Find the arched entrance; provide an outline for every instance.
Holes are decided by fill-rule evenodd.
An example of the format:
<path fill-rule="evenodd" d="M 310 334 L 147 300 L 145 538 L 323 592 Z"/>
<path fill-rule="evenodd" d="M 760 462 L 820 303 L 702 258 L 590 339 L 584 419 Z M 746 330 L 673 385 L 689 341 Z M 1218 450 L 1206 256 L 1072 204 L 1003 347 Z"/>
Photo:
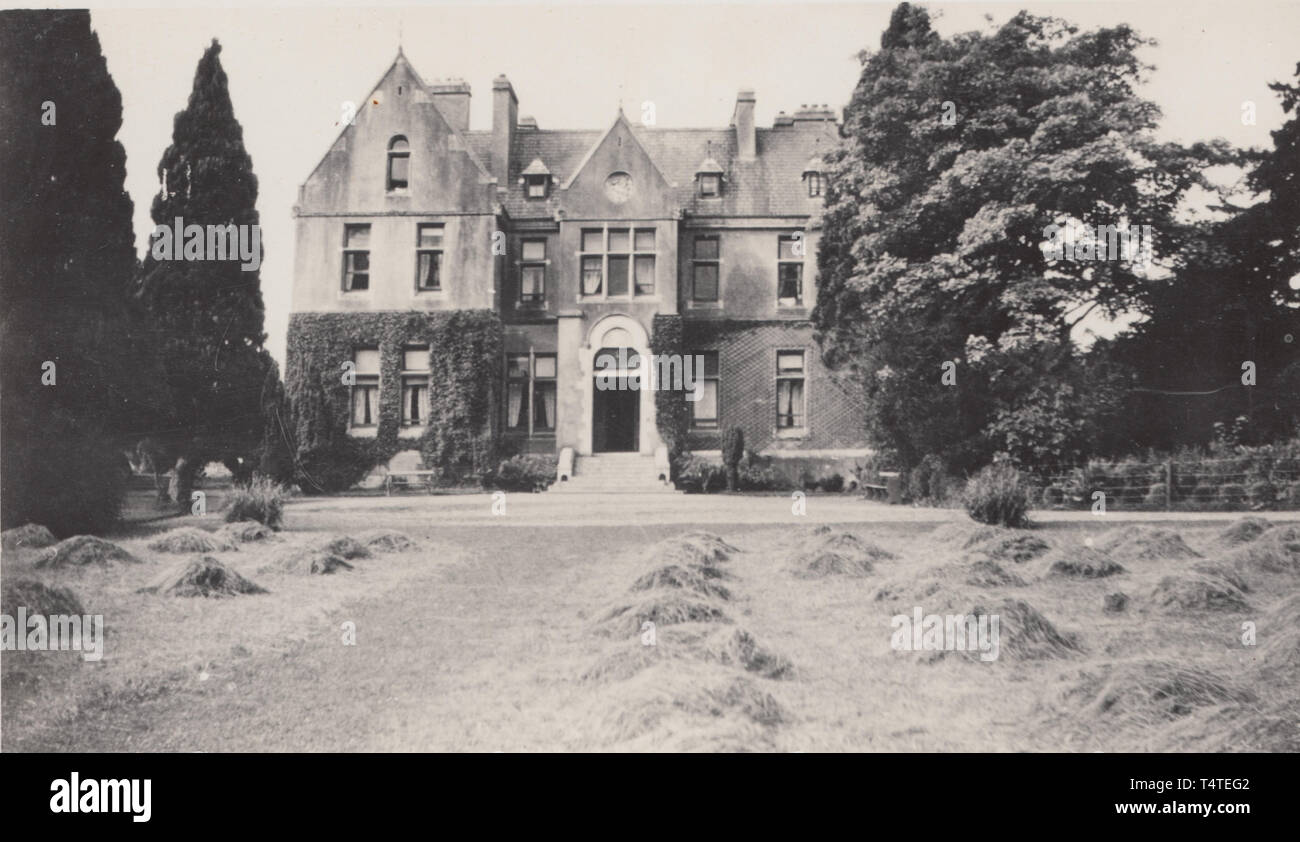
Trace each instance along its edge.
<path fill-rule="evenodd" d="M 585 402 L 589 409 L 584 451 L 588 453 L 618 452 L 652 453 L 655 441 L 653 416 L 654 410 L 653 397 L 645 386 L 649 361 L 648 338 L 644 329 L 636 320 L 624 315 L 612 315 L 599 320 L 588 333 L 588 341 L 582 350 Z"/>

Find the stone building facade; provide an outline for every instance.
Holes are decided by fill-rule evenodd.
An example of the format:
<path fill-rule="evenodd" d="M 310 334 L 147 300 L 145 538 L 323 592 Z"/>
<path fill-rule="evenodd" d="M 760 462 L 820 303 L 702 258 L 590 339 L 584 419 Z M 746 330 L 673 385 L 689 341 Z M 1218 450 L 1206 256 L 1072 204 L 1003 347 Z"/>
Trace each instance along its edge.
<path fill-rule="evenodd" d="M 426 84 L 401 53 L 299 191 L 292 324 L 304 314 L 491 310 L 505 325 L 499 394 L 500 432 L 521 451 L 560 454 L 562 467 L 603 453 L 637 454 L 649 465 L 663 447 L 650 391 L 599 388 L 600 355 L 625 348 L 628 369 L 649 356 L 655 316 L 681 316 L 685 354 L 704 357 L 688 441 L 694 452 L 715 452 L 723 429 L 740 425 L 751 450 L 766 455 L 840 461 L 865 453 L 859 400 L 823 368 L 808 318 L 816 297 L 816 253 L 823 186 L 822 157 L 837 141 L 834 112 L 819 106 L 779 115 L 771 128 L 755 126 L 753 92 L 739 93 L 729 126 L 713 129 L 662 129 L 635 124 L 620 111 L 603 130 L 551 130 L 520 114 L 516 92 L 505 76 L 494 80 L 492 128 L 470 129 L 470 87 L 462 82 Z M 401 388 L 402 437 L 419 436 L 429 395 L 427 348 L 402 347 L 401 383 L 378 383 L 379 347 L 358 347 L 348 433 L 364 438 L 380 425 L 380 390 Z"/>

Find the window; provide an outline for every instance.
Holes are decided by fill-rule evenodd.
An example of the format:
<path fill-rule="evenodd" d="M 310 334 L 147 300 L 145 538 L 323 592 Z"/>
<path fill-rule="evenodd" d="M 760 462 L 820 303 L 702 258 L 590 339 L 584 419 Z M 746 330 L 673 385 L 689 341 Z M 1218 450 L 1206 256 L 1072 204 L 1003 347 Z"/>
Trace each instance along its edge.
<path fill-rule="evenodd" d="M 584 229 L 582 233 L 581 278 L 581 292 L 582 296 L 627 297 L 631 295 L 653 295 L 655 290 L 655 276 L 656 246 L 654 229 L 609 228 L 611 229 Z"/>
<path fill-rule="evenodd" d="M 409 145 L 405 137 L 397 136 L 391 140 L 388 148 L 387 191 L 404 190 L 408 187 L 409 164 L 410 156 Z"/>
<path fill-rule="evenodd" d="M 533 431 L 553 431 L 555 427 L 556 389 L 556 355 L 539 355 L 534 356 L 534 370 L 532 403 Z"/>
<path fill-rule="evenodd" d="M 527 239 L 522 241 L 521 250 L 520 288 L 519 297 L 520 303 L 535 303 L 544 301 L 545 295 L 546 239 Z"/>
<path fill-rule="evenodd" d="M 803 267 L 802 246 L 802 239 L 791 236 L 780 236 L 778 246 L 778 306 L 802 306 L 802 271 Z"/>
<path fill-rule="evenodd" d="M 635 231 L 634 242 L 634 295 L 653 295 L 655 291 L 655 268 L 656 256 L 655 229 L 639 229 Z"/>
<path fill-rule="evenodd" d="M 808 197 L 817 197 L 821 196 L 823 187 L 822 182 L 822 176 L 820 172 L 809 172 L 807 175 Z"/>
<path fill-rule="evenodd" d="M 692 424 L 697 429 L 717 429 L 719 422 L 718 406 L 720 378 L 718 352 L 698 352 L 687 360 L 692 367 L 695 363 L 694 356 L 703 357 L 703 379 L 697 382 L 696 389 L 700 396 L 692 404 Z"/>
<path fill-rule="evenodd" d="M 777 356 L 776 374 L 777 398 L 777 430 L 797 430 L 805 428 L 805 376 L 803 351 L 778 351 Z"/>
<path fill-rule="evenodd" d="M 716 174 L 701 174 L 699 177 L 699 189 L 701 197 L 716 197 L 720 195 L 720 184 L 721 176 Z"/>
<path fill-rule="evenodd" d="M 440 223 L 417 224 L 417 246 L 416 287 L 417 291 L 437 291 L 441 289 L 441 269 L 444 229 L 444 225 Z"/>
<path fill-rule="evenodd" d="M 530 175 L 526 177 L 527 196 L 531 199 L 546 197 L 548 176 L 544 175 Z"/>
<path fill-rule="evenodd" d="M 430 353 L 428 347 L 412 347 L 403 350 L 402 387 L 402 426 L 423 426 L 428 421 L 429 409 Z"/>
<path fill-rule="evenodd" d="M 694 241 L 692 299 L 698 302 L 716 302 L 718 298 L 719 256 L 719 240 L 717 236 L 696 236 Z"/>
<path fill-rule="evenodd" d="M 364 291 L 369 289 L 369 250 L 370 224 L 349 224 L 344 226 L 343 279 L 343 291 Z"/>
<path fill-rule="evenodd" d="M 351 388 L 351 428 L 372 428 L 378 425 L 379 369 L 381 368 L 378 348 L 362 348 L 354 350 L 354 382 Z"/>
<path fill-rule="evenodd" d="M 536 354 L 532 355 L 507 355 L 507 408 L 506 427 L 510 430 L 523 433 L 553 432 L 555 428 L 556 394 L 556 356 L 552 354 Z"/>

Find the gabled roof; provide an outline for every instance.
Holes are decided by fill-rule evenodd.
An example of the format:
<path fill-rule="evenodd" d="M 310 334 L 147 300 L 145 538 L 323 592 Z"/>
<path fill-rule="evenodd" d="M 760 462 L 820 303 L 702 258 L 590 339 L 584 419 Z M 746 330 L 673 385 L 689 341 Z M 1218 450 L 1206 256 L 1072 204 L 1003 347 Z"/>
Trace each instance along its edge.
<path fill-rule="evenodd" d="M 645 127 L 632 123 L 630 131 L 672 187 L 677 204 L 687 211 L 711 215 L 786 216 L 817 215 L 823 207 L 821 198 L 809 198 L 803 176 L 810 159 L 832 148 L 838 141 L 838 127 L 832 121 L 803 123 L 777 128 L 757 128 L 755 159 L 739 160 L 733 128 L 682 129 Z M 550 218 L 563 206 L 563 191 L 552 191 L 545 200 L 527 198 L 517 180 L 533 159 L 543 159 L 557 185 L 568 183 L 608 131 L 590 130 L 533 130 L 516 133 L 509 168 L 510 176 L 502 202 L 513 219 Z M 721 197 L 700 201 L 694 182 L 701 160 L 711 156 L 729 180 Z M 465 135 L 482 160 L 492 161 L 491 131 L 472 131 Z"/>
<path fill-rule="evenodd" d="M 522 176 L 542 175 L 550 176 L 551 172 L 546 166 L 540 158 L 534 158 L 532 162 L 521 173 Z"/>
<path fill-rule="evenodd" d="M 626 127 L 633 140 L 650 161 L 655 172 L 667 183 L 671 185 L 671 181 L 666 178 L 655 162 L 653 158 L 637 138 L 621 107 L 614 121 L 606 131 L 589 148 L 587 152 L 563 186 L 566 190 L 571 187 L 579 174 L 584 170 L 591 159 L 606 140 L 620 125 Z"/>

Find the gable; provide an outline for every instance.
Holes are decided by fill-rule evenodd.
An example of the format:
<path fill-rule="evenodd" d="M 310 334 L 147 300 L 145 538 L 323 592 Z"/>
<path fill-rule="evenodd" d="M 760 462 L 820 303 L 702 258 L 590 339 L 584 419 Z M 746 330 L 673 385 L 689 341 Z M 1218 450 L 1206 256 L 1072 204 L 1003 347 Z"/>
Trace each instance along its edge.
<path fill-rule="evenodd" d="M 678 210 L 673 188 L 636 136 L 621 111 L 612 126 L 590 149 L 566 184 L 560 201 L 565 215 L 570 218 L 629 219 L 661 218 L 675 216 Z M 613 174 L 628 186 L 613 190 L 606 189 Z M 626 196 L 624 201 L 617 201 L 620 196 Z"/>
<path fill-rule="evenodd" d="M 357 103 L 356 114 L 300 189 L 299 208 L 302 213 L 341 212 L 360 214 L 399 211 L 436 213 L 458 211 L 492 212 L 488 175 L 461 133 L 455 130 L 436 107 L 422 79 L 401 53 L 367 97 Z M 410 151 L 408 185 L 405 191 L 388 191 L 387 175 L 389 146 L 397 136 L 406 139 Z"/>

